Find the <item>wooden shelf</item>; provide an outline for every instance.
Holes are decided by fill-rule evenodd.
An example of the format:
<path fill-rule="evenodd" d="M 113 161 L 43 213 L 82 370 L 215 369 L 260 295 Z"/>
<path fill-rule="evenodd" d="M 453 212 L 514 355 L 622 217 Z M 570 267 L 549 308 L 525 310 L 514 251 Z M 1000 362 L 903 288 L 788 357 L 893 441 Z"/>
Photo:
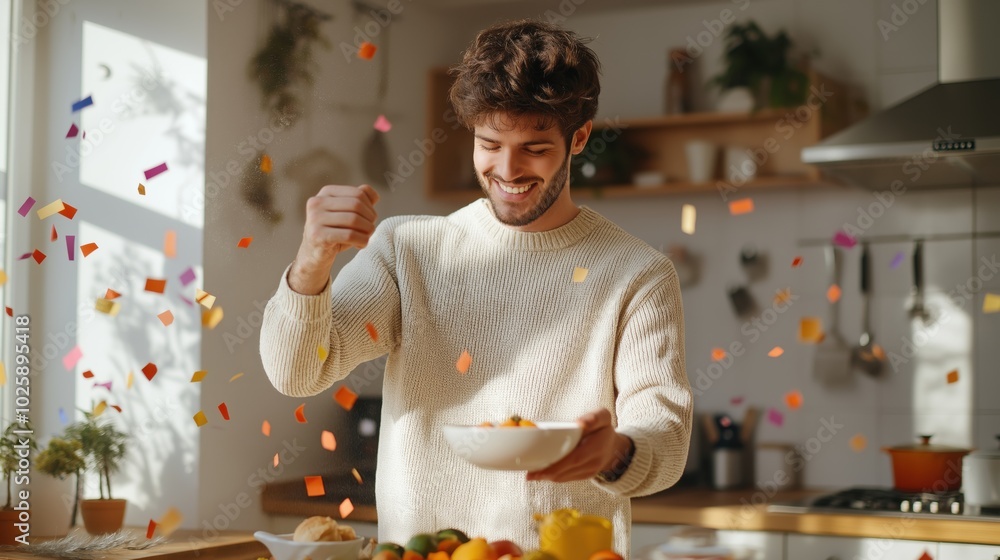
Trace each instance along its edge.
<path fill-rule="evenodd" d="M 789 109 L 764 109 L 753 112 L 705 112 L 676 115 L 667 115 L 617 120 L 614 124 L 622 124 L 627 129 L 648 128 L 662 128 L 692 126 L 711 124 L 738 124 L 759 121 L 775 121 L 787 115 Z M 601 130 L 609 126 L 607 120 L 598 118 L 594 120 L 594 130 Z"/>

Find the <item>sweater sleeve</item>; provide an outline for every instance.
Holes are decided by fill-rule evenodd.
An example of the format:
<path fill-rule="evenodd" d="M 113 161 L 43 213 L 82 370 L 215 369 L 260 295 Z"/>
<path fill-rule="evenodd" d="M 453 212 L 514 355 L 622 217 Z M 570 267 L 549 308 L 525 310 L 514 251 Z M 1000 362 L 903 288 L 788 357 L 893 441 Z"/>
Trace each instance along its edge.
<path fill-rule="evenodd" d="M 643 496 L 663 490 L 677 482 L 685 467 L 690 442 L 693 407 L 693 397 L 685 368 L 683 310 L 679 284 L 673 265 L 668 262 L 665 271 L 644 294 L 640 294 L 627 309 L 619 330 L 619 336 L 614 365 L 614 375 L 617 395 L 616 402 L 617 431 L 632 438 L 636 450 L 630 465 L 618 480 L 610 483 L 594 482 L 608 492 L 629 497 Z"/>
<path fill-rule="evenodd" d="M 296 397 L 317 395 L 347 376 L 357 365 L 384 355 L 396 344 L 400 327 L 400 294 L 396 275 L 392 225 L 394 221 L 391 217 L 379 224 L 366 247 L 359 252 L 318 295 L 301 295 L 289 287 L 287 277 L 291 266 L 285 269 L 276 292 L 265 307 L 260 338 L 260 352 L 265 372 L 274 387 L 283 394 Z"/>

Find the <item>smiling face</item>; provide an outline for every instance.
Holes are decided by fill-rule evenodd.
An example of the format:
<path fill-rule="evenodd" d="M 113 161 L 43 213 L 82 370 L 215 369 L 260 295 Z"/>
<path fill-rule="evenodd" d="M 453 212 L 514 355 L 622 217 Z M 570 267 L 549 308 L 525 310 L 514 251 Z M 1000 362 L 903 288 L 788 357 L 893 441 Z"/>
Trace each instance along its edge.
<path fill-rule="evenodd" d="M 568 150 L 562 132 L 555 125 L 540 131 L 537 118 L 528 116 L 516 117 L 504 116 L 488 120 L 475 126 L 474 163 L 478 180 L 484 192 L 489 199 L 495 215 L 501 223 L 521 231 L 546 231 L 563 225 L 576 216 L 578 210 L 571 200 L 568 187 L 570 155 L 581 153 L 593 125 L 589 121 L 574 134 Z"/>

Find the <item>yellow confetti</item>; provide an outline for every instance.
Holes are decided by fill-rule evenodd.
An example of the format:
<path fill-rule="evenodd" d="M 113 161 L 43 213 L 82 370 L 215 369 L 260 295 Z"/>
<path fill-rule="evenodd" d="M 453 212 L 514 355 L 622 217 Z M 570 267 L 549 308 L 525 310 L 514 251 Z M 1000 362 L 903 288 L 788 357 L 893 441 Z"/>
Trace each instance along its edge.
<path fill-rule="evenodd" d="M 216 300 L 216 297 L 200 289 L 196 289 L 196 301 L 200 304 L 207 309 L 212 309 Z"/>
<path fill-rule="evenodd" d="M 800 319 L 799 338 L 800 342 L 814 344 L 819 342 L 823 336 L 823 331 L 820 319 L 816 317 L 803 317 Z"/>
<path fill-rule="evenodd" d="M 864 435 L 860 434 L 855 434 L 850 440 L 850 445 L 853 451 L 860 453 L 867 447 L 867 439 Z"/>
<path fill-rule="evenodd" d="M 120 303 L 115 301 L 110 300 L 103 298 L 98 298 L 95 305 L 95 309 L 100 312 L 112 316 L 116 316 L 120 309 Z"/>
<path fill-rule="evenodd" d="M 243 371 L 232 376 L 229 381 L 230 383 L 243 376 L 244 375 Z"/>
<path fill-rule="evenodd" d="M 146 189 L 144 185 L 140 183 L 137 188 L 138 192 L 139 195 L 143 195 L 143 197 L 146 193 Z"/>
<path fill-rule="evenodd" d="M 984 298 L 983 305 L 983 313 L 995 313 L 1000 312 L 1000 295 L 995 294 L 991 293 L 987 293 Z"/>
<path fill-rule="evenodd" d="M 457 371 L 463 375 L 467 373 L 471 365 L 472 361 L 471 354 L 467 350 L 463 350 L 462 354 L 461 354 L 456 363 L 456 367 Z"/>
<path fill-rule="evenodd" d="M 168 537 L 179 528 L 183 520 L 183 516 L 177 508 L 171 506 L 160 520 L 157 527 L 163 537 Z"/>
<path fill-rule="evenodd" d="M 0 286 L 1 286 L 5 285 L 8 279 L 8 277 L 4 270 L 0 270 Z"/>
<path fill-rule="evenodd" d="M 774 358 L 781 357 L 779 356 L 783 355 L 784 351 L 780 346 L 777 346 L 773 348 L 768 352 L 768 356 Z"/>
<path fill-rule="evenodd" d="M 57 199 L 57 200 L 43 207 L 37 211 L 38 218 L 43 220 L 53 215 L 61 212 L 65 210 L 65 205 L 61 199 Z"/>
<path fill-rule="evenodd" d="M 267 174 L 271 173 L 273 164 L 271 158 L 266 154 L 264 154 L 261 159 L 260 165 L 260 169 L 263 173 Z"/>
<path fill-rule="evenodd" d="M 575 267 L 573 272 L 572 281 L 575 283 L 580 283 L 584 282 L 588 274 L 588 269 L 580 267 Z"/>
<path fill-rule="evenodd" d="M 690 235 L 695 234 L 696 220 L 696 210 L 695 206 L 686 203 L 682 208 L 681 228 L 683 233 Z"/>
<path fill-rule="evenodd" d="M 214 329 L 221 321 L 223 317 L 223 311 L 221 307 L 215 307 L 210 310 L 204 311 L 202 315 L 202 325 L 210 329 Z"/>
<path fill-rule="evenodd" d="M 195 414 L 193 418 L 197 426 L 201 427 L 207 424 L 207 418 L 203 411 L 200 411 Z"/>
<path fill-rule="evenodd" d="M 776 291 L 774 298 L 774 303 L 777 305 L 781 305 L 786 303 L 790 301 L 791 297 L 791 291 L 789 288 L 785 288 Z"/>
<path fill-rule="evenodd" d="M 126 385 L 127 389 L 131 388 L 134 382 L 134 373 L 130 371 L 128 374 L 127 379 Z"/>
<path fill-rule="evenodd" d="M 328 351 L 324 348 L 322 346 L 318 346 L 317 349 L 318 357 L 320 362 L 325 362 L 328 355 Z"/>
<path fill-rule="evenodd" d="M 194 383 L 201 382 L 205 378 L 207 374 L 207 370 L 197 370 L 193 375 L 190 382 Z"/>
<path fill-rule="evenodd" d="M 363 484 L 363 482 L 362 478 L 360 474 L 355 467 L 351 469 L 352 474 L 359 484 Z"/>
<path fill-rule="evenodd" d="M 959 372 L 956 368 L 947 374 L 946 379 L 948 384 L 953 384 L 959 382 Z"/>
<path fill-rule="evenodd" d="M 6 383 L 7 378 L 5 369 L 5 365 L 1 362 L 0 363 L 0 385 L 5 385 Z"/>
<path fill-rule="evenodd" d="M 95 407 L 92 413 L 95 418 L 100 416 L 105 411 L 107 407 L 107 403 L 104 401 L 100 401 Z"/>

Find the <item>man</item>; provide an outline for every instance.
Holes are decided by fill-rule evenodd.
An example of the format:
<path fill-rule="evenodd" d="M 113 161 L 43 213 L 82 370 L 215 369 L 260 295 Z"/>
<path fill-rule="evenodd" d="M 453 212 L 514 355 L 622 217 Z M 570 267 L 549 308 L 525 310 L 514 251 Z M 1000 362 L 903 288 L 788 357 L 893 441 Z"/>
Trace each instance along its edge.
<path fill-rule="evenodd" d="M 481 31 L 454 71 L 456 81 L 449 95 L 460 121 L 475 132 L 474 165 L 485 197 L 447 216 L 396 216 L 375 225 L 378 194 L 369 186 L 325 186 L 309 200 L 302 244 L 265 311 L 260 350 L 268 378 L 282 394 L 297 396 L 315 395 L 348 375 L 356 365 L 387 353 L 376 488 L 380 539 L 403 543 L 412 534 L 453 527 L 490 540 L 510 539 L 526 550 L 539 546 L 531 515 L 568 507 L 610 519 L 615 526 L 615 549 L 629 557 L 630 498 L 663 490 L 677 481 L 686 462 L 693 402 L 685 371 L 682 304 L 676 274 L 668 258 L 597 214 L 572 202 L 568 182 L 571 157 L 585 149 L 600 92 L 598 57 L 572 33 L 544 23 L 518 20 Z M 469 465 L 446 446 L 442 425 L 498 422 L 513 413 L 532 420 L 578 420 L 585 434 L 574 451 L 554 465 L 535 473 L 488 471 Z M 361 249 L 331 283 L 330 270 L 338 254 L 351 247 Z M 459 372 L 455 362 L 466 352 L 472 358 L 466 372 Z M 321 363 L 318 347 L 329 352 Z"/>

